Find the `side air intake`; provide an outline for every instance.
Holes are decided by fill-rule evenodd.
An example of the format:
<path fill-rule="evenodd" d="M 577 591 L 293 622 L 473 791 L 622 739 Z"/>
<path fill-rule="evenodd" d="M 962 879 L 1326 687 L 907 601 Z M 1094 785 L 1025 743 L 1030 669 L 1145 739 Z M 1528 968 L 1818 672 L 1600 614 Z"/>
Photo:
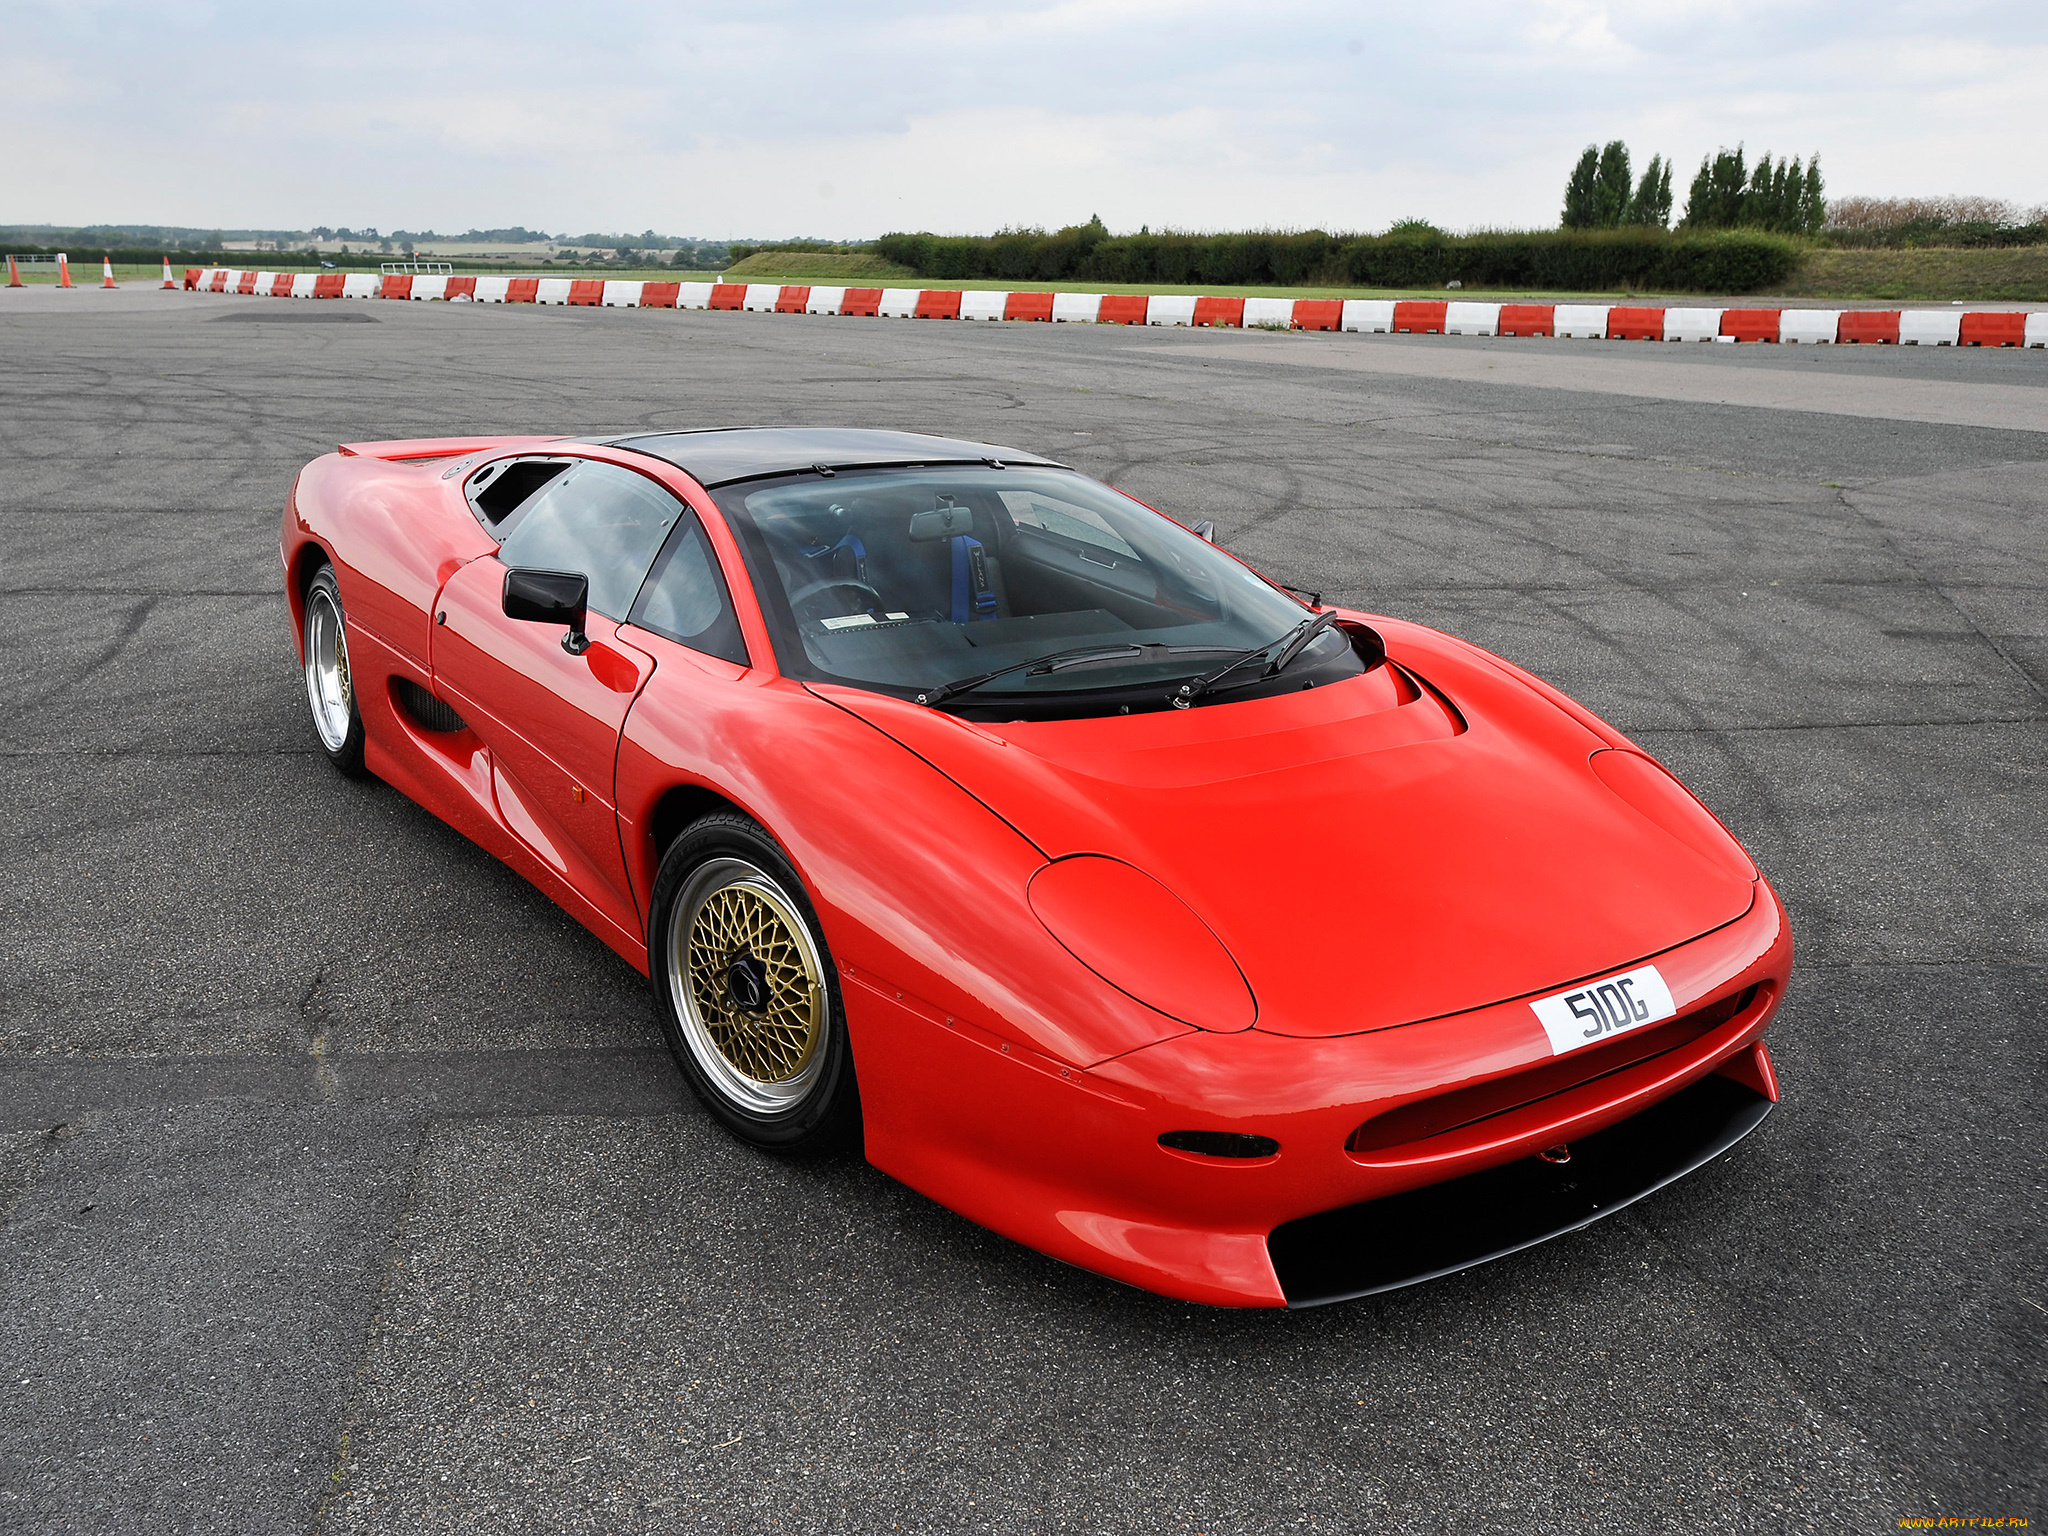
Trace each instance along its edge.
<path fill-rule="evenodd" d="M 394 679 L 394 694 L 405 714 L 422 729 L 436 733 L 450 733 L 465 730 L 466 724 L 453 708 L 409 679 Z"/>

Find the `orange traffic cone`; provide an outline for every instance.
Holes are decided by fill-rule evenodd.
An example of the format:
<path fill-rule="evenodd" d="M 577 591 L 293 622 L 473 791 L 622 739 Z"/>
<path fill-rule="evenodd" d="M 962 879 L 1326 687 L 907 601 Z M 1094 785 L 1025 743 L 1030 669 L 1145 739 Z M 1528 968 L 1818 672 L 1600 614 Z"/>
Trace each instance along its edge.
<path fill-rule="evenodd" d="M 76 286 L 72 283 L 68 267 L 68 258 L 66 254 L 60 252 L 57 256 L 59 279 L 58 288 L 71 288 Z"/>
<path fill-rule="evenodd" d="M 110 256 L 103 256 L 103 279 L 101 289 L 114 289 L 118 287 L 114 278 Z"/>
<path fill-rule="evenodd" d="M 173 278 L 171 266 L 166 255 L 163 259 L 163 274 L 162 289 L 175 291 L 176 285 Z"/>
<path fill-rule="evenodd" d="M 9 281 L 7 285 L 11 288 L 20 288 L 26 286 L 21 280 L 15 255 L 10 252 L 7 257 Z"/>

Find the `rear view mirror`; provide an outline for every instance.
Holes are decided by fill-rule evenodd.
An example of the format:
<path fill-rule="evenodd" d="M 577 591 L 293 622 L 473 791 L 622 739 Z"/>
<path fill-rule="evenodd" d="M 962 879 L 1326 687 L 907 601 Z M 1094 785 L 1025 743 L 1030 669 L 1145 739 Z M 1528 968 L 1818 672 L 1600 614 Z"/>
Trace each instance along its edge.
<path fill-rule="evenodd" d="M 909 525 L 908 536 L 912 542 L 928 542 L 971 533 L 973 525 L 972 513 L 968 507 L 950 504 L 912 514 Z"/>
<path fill-rule="evenodd" d="M 526 622 L 567 624 L 568 632 L 561 641 L 565 651 L 578 656 L 588 649 L 589 641 L 585 631 L 589 579 L 580 573 L 513 568 L 506 570 L 501 607 L 506 617 Z"/>

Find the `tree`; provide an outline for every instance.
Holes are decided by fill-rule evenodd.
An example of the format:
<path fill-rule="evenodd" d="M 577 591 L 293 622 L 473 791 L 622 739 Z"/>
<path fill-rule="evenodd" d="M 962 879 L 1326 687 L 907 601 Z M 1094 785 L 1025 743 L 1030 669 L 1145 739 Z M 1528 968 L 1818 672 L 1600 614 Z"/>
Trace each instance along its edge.
<path fill-rule="evenodd" d="M 1690 227 L 1711 229 L 1736 227 L 1743 221 L 1744 201 L 1749 179 L 1744 148 L 1739 145 L 1732 153 L 1723 148 L 1713 157 L 1703 159 L 1692 184 L 1683 223 Z"/>
<path fill-rule="evenodd" d="M 1823 182 L 1816 152 L 1808 162 L 1803 181 L 1801 212 L 1804 234 L 1817 235 L 1826 222 L 1827 212 Z"/>
<path fill-rule="evenodd" d="M 1623 222 L 1633 225 L 1660 228 L 1668 227 L 1672 205 L 1671 166 L 1659 156 L 1654 156 L 1645 169 L 1641 182 L 1629 203 L 1628 211 Z"/>
<path fill-rule="evenodd" d="M 1589 144 L 1571 174 L 1566 191 L 1561 224 L 1566 229 L 1582 229 L 1598 227 L 1597 187 L 1600 158 L 1598 146 Z"/>
<path fill-rule="evenodd" d="M 1629 211 L 1632 185 L 1630 158 L 1624 142 L 1618 140 L 1609 142 L 1601 152 L 1595 178 L 1594 198 L 1597 228 L 1613 228 L 1621 224 Z"/>

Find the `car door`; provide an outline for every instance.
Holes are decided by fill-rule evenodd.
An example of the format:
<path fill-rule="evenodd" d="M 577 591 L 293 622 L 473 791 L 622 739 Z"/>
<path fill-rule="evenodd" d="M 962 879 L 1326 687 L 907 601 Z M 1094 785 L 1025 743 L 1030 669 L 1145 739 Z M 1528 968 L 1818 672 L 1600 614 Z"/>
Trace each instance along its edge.
<path fill-rule="evenodd" d="M 502 520 L 498 555 L 473 561 L 453 574 L 442 590 L 432 644 L 435 691 L 463 716 L 490 749 L 496 806 L 507 829 L 602 917 L 636 939 L 642 926 L 622 859 L 614 806 L 617 745 L 627 711 L 656 666 L 653 657 L 619 637 L 618 630 L 667 535 L 687 509 L 654 480 L 615 464 L 581 459 L 552 477 Z M 588 648 L 576 655 L 564 648 L 565 627 L 507 618 L 502 609 L 506 570 L 515 568 L 582 573 L 589 581 Z"/>

